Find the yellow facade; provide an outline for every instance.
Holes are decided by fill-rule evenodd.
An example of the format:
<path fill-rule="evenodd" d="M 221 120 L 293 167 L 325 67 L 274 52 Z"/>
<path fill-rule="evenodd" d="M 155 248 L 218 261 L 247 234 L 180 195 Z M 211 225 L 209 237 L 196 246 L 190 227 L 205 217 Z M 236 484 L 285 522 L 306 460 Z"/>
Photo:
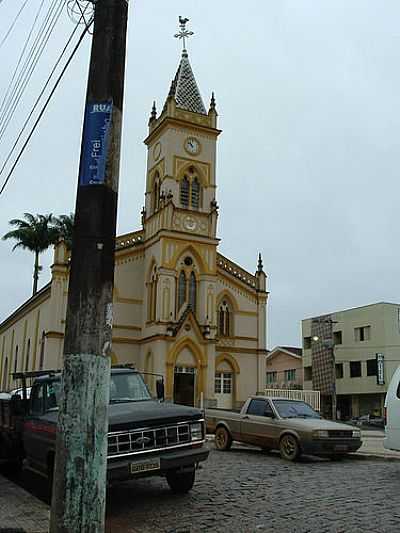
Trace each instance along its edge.
<path fill-rule="evenodd" d="M 149 122 L 149 134 L 145 141 L 148 152 L 144 210 L 141 230 L 117 237 L 116 245 L 112 358 L 114 363 L 131 362 L 141 371 L 161 374 L 165 377 L 167 399 L 189 404 L 234 407 L 245 401 L 248 395 L 263 391 L 265 383 L 266 325 L 266 308 L 267 300 L 266 277 L 260 261 L 256 274 L 250 274 L 230 260 L 218 253 L 216 179 L 217 114 L 214 99 L 206 113 L 187 57 L 184 53 L 162 113 L 157 117 L 154 109 Z M 0 325 L 0 384 L 4 389 L 11 386 L 10 371 L 61 367 L 66 309 L 68 277 L 68 257 L 63 243 L 56 247 L 51 282 Z M 147 376 L 149 387 L 154 387 L 154 378 Z"/>

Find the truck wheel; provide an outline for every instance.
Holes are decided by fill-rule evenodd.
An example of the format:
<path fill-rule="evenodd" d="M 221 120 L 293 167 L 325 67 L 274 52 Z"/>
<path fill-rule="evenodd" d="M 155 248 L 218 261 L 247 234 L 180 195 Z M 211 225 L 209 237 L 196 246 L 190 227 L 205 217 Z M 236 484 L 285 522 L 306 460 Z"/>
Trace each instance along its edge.
<path fill-rule="evenodd" d="M 215 445 L 218 450 L 223 451 L 228 450 L 231 448 L 232 444 L 232 438 L 228 431 L 224 426 L 221 426 L 216 429 L 215 436 Z"/>
<path fill-rule="evenodd" d="M 172 491 L 177 494 L 183 494 L 189 492 L 192 488 L 194 484 L 195 478 L 195 469 L 188 472 L 180 473 L 176 471 L 167 471 L 166 478 L 169 486 Z"/>
<path fill-rule="evenodd" d="M 279 448 L 280 454 L 283 459 L 291 461 L 295 461 L 300 456 L 301 452 L 298 441 L 297 441 L 296 437 L 290 434 L 286 434 L 281 437 Z"/>

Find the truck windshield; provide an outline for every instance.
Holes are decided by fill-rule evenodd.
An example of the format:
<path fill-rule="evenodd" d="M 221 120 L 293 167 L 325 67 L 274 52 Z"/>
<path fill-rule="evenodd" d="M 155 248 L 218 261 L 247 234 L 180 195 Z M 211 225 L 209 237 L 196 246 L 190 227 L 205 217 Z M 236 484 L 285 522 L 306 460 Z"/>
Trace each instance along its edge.
<path fill-rule="evenodd" d="M 317 412 L 313 410 L 311 406 L 304 402 L 299 401 L 283 400 L 273 400 L 274 405 L 277 410 L 279 414 L 282 418 L 321 418 Z"/>
<path fill-rule="evenodd" d="M 137 373 L 129 372 L 131 373 L 116 373 L 111 375 L 110 386 L 110 403 L 127 402 L 150 400 L 151 398 L 150 394 L 145 384 L 141 375 Z"/>

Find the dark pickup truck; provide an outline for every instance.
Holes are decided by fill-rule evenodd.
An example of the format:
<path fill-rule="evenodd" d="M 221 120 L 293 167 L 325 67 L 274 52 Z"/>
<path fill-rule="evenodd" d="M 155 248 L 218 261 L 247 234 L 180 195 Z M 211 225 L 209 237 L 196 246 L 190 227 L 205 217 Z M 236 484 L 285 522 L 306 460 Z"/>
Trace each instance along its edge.
<path fill-rule="evenodd" d="M 205 424 L 203 414 L 199 409 L 163 402 L 163 382 L 157 381 L 158 400 L 152 398 L 140 372 L 128 367 L 111 368 L 107 471 L 107 479 L 110 484 L 135 478 L 154 475 L 165 476 L 172 491 L 179 493 L 188 492 L 194 484 L 196 468 L 200 462 L 207 459 L 209 452 L 205 444 Z M 0 462 L 14 462 L 47 478 L 51 484 L 54 465 L 56 432 L 61 382 L 61 372 L 42 371 L 13 374 L 14 379 L 22 379 L 22 385 L 17 394 L 0 393 Z M 34 381 L 30 389 L 26 386 L 28 378 Z"/>

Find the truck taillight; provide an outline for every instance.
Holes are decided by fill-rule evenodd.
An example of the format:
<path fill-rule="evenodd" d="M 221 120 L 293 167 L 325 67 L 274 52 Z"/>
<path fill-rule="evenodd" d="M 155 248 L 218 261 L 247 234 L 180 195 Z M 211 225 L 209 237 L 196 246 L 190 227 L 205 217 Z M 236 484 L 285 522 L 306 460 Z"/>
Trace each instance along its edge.
<path fill-rule="evenodd" d="M 387 407 L 384 407 L 384 424 L 386 427 L 387 423 Z"/>

